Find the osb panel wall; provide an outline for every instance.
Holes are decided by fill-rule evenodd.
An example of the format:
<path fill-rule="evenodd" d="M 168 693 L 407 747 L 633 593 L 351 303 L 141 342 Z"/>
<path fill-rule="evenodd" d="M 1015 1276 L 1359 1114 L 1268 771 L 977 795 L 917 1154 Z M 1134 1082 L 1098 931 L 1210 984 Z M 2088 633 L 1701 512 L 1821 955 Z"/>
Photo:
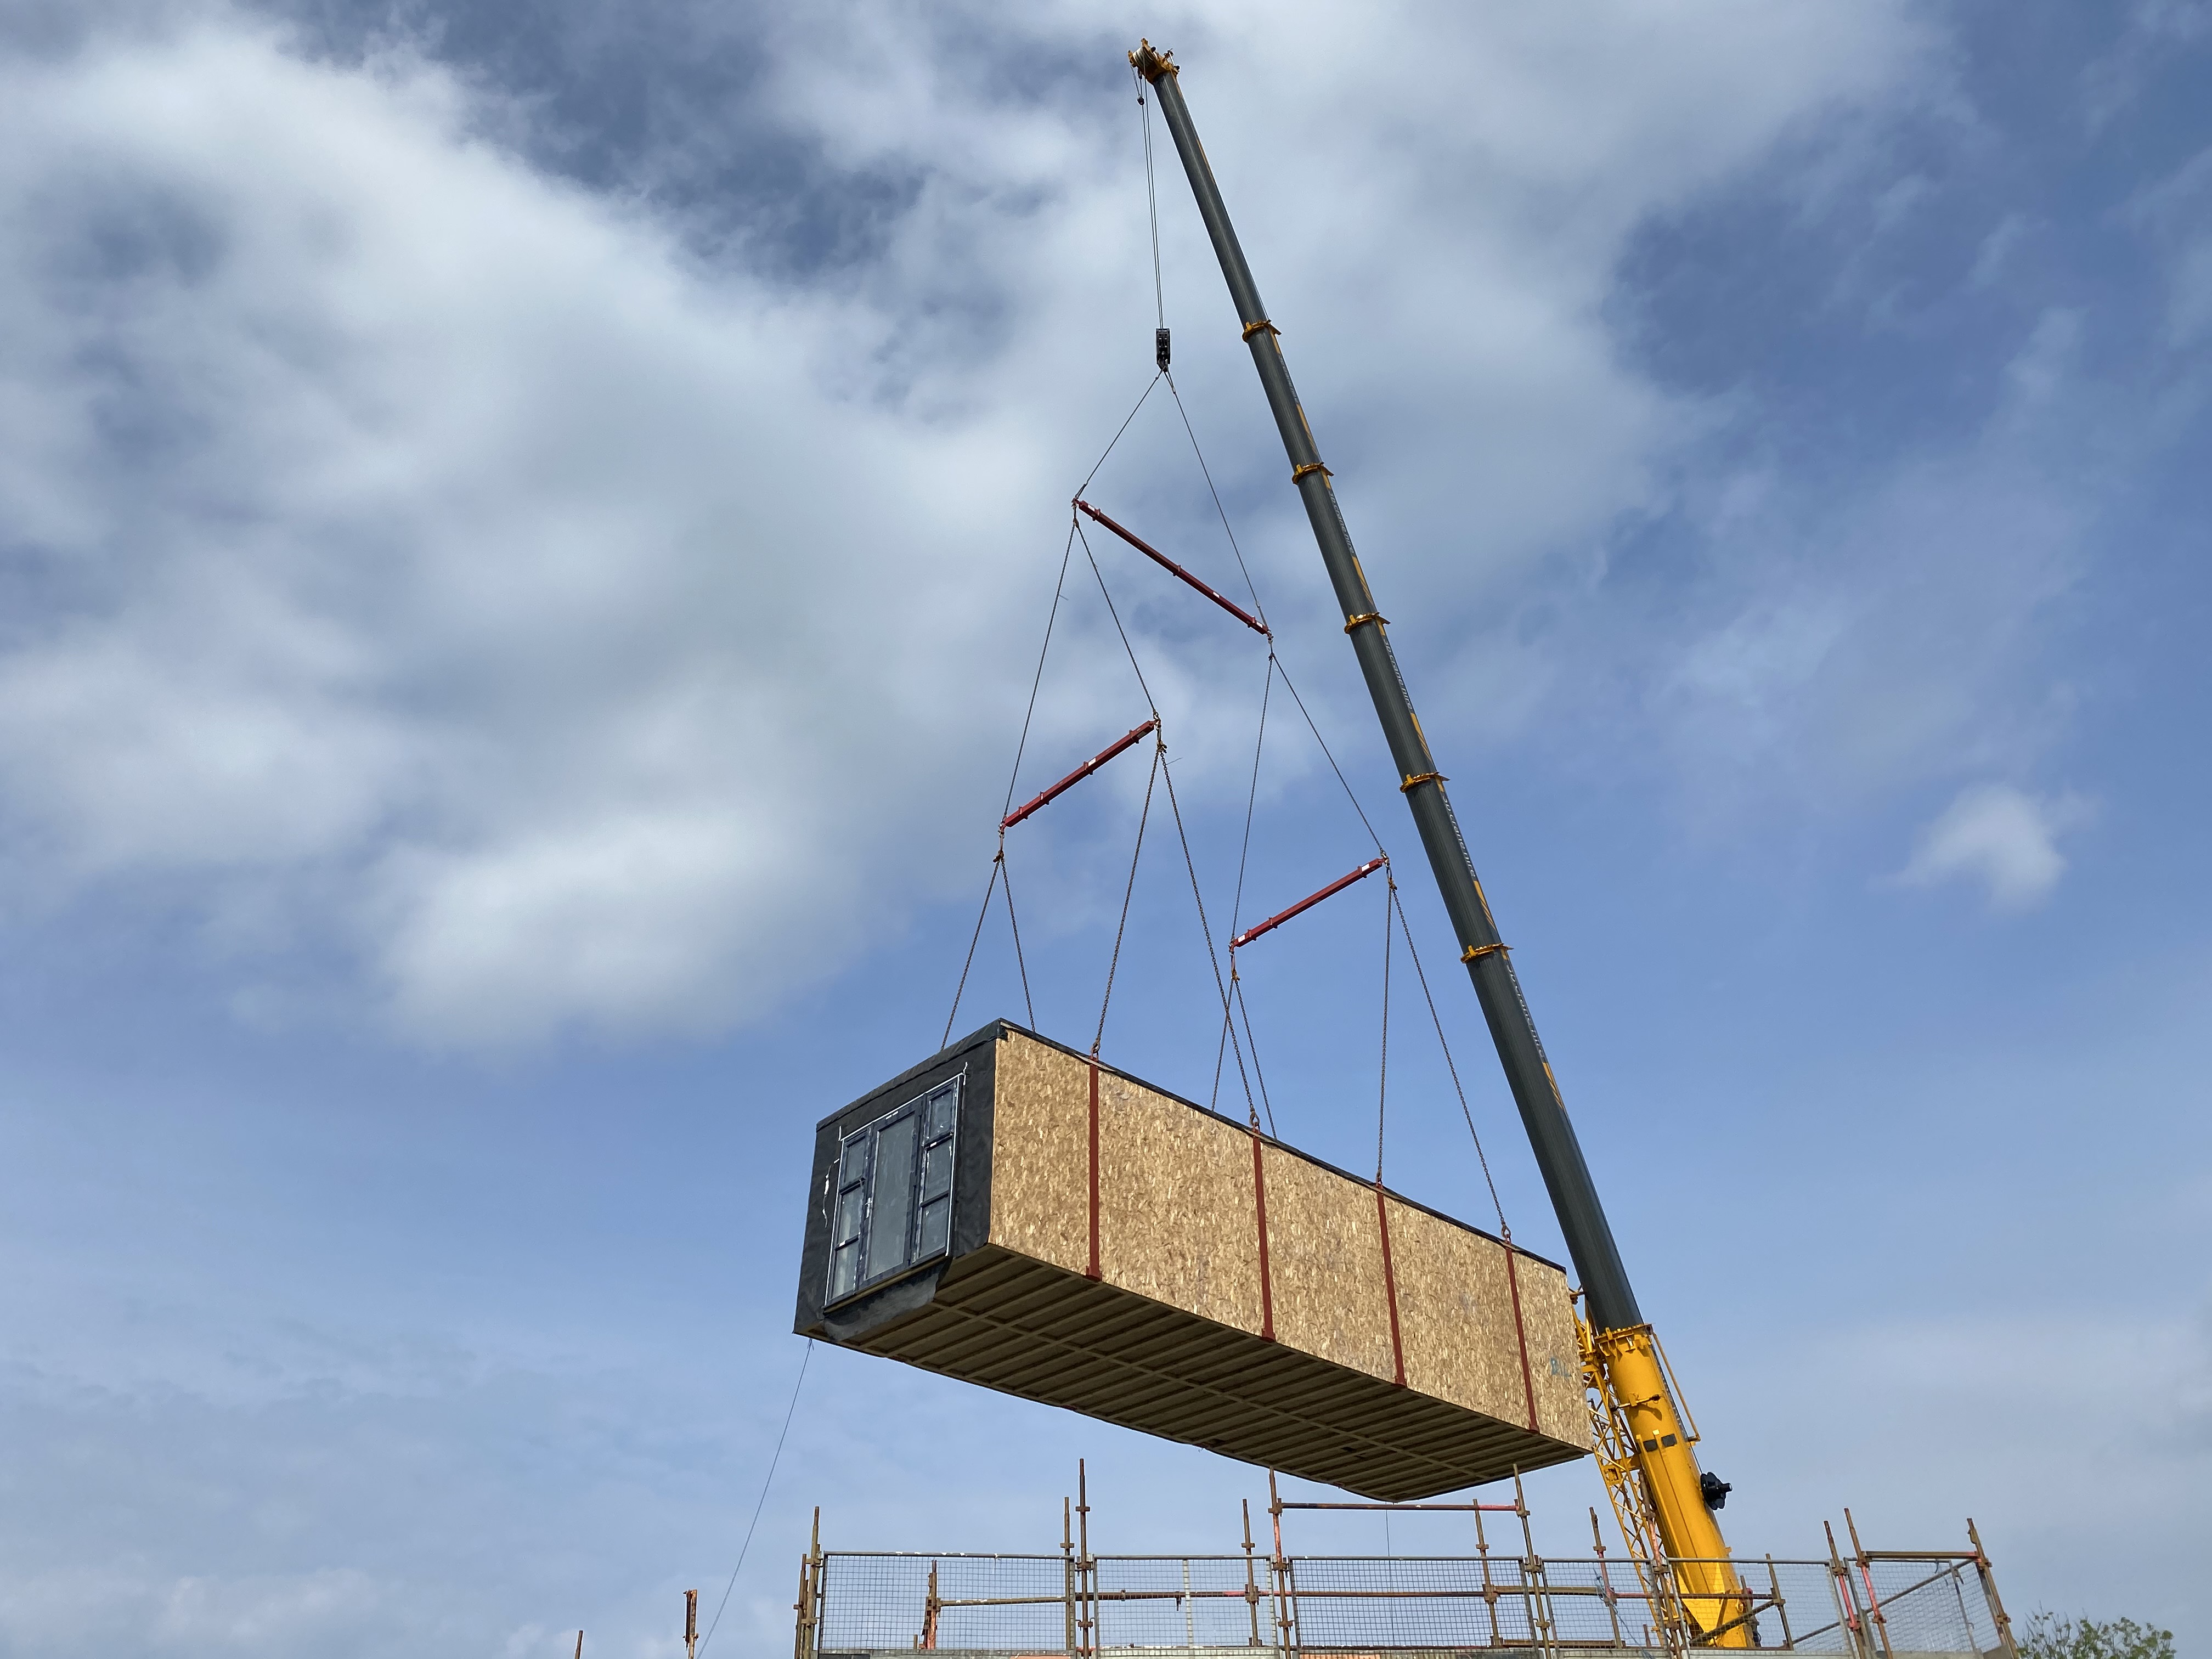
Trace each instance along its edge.
<path fill-rule="evenodd" d="M 1100 1073 L 1100 1258 L 1103 1278 L 1111 1284 L 1256 1335 L 1264 1327 L 1250 1136 L 1170 1098 L 1113 1074 Z"/>
<path fill-rule="evenodd" d="M 1517 1425 L 1528 1424 L 1531 1383 L 1539 1431 L 1580 1444 L 1587 1439 L 1587 1420 L 1565 1275 L 1523 1255 L 1517 1263 L 1522 1328 L 1527 1339 L 1528 1373 L 1524 1382 L 1504 1247 L 1393 1199 L 1390 1202 L 1392 1250 L 1408 1385 Z"/>
<path fill-rule="evenodd" d="M 997 1043 L 989 1237 L 993 1243 L 1079 1273 L 1088 1267 L 1088 1067 L 1084 1062 L 1055 1048 L 1008 1033 Z"/>
<path fill-rule="evenodd" d="M 1105 1282 L 1255 1334 L 1264 1324 L 1250 1138 L 1242 1130 L 1108 1071 L 1100 1073 L 1100 1255 Z M 1374 1188 L 1274 1146 L 1263 1146 L 1274 1334 L 1282 1343 L 1388 1381 L 1395 1375 Z M 1526 1425 L 1528 1411 L 1502 1245 L 1404 1203 L 1390 1200 L 1391 1253 L 1408 1387 L 1511 1424 Z M 1081 1058 L 1009 1031 L 997 1052 L 990 1235 L 992 1243 L 1080 1274 L 1089 1266 L 1089 1066 Z M 1517 1268 L 1540 1431 L 1579 1445 L 1589 1433 L 1564 1274 L 1523 1255 Z"/>
<path fill-rule="evenodd" d="M 1544 1267 L 1533 1275 L 1526 1256 L 1520 1260 L 1522 1308 L 1536 1394 L 1539 1430 L 1559 1439 L 1587 1448 L 1590 1443 L 1589 1409 L 1583 1382 L 1574 1317 L 1565 1274 Z"/>
<path fill-rule="evenodd" d="M 1395 1377 L 1379 1222 L 1373 1189 L 1271 1146 L 1264 1151 L 1275 1334 L 1278 1340 L 1343 1365 L 1385 1379 Z"/>

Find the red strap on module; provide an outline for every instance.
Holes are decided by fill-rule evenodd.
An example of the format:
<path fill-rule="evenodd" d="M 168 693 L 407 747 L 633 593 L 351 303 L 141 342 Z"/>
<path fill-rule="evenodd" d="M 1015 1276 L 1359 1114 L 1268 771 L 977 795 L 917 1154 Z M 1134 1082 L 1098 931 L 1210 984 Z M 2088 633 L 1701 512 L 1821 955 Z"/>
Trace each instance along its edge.
<path fill-rule="evenodd" d="M 1089 1061 L 1089 1217 L 1088 1233 L 1089 1257 L 1086 1276 L 1094 1281 L 1103 1279 L 1100 1255 L 1100 1145 L 1099 1065 L 1095 1054 Z"/>
<path fill-rule="evenodd" d="M 1273 1323 L 1271 1275 L 1261 1140 L 1256 1126 L 1251 1131 L 1262 1310 L 1261 1340 L 1272 1342 L 1275 1340 Z"/>
<path fill-rule="evenodd" d="M 1272 640 L 1271 631 L 1267 625 L 1175 562 L 1162 554 L 1121 526 L 1079 498 L 1073 501 L 1073 506 L 1258 633 Z"/>
<path fill-rule="evenodd" d="M 1378 1178 L 1376 1188 L 1385 1282 L 1394 1360 L 1395 1385 L 1401 1387 L 1407 1386 L 1399 1313 L 1395 1285 L 1395 1276 L 1389 1228 L 1385 1192 Z"/>
<path fill-rule="evenodd" d="M 1506 1231 L 1503 1241 L 1506 1254 L 1506 1266 L 1523 1378 L 1529 1429 L 1537 1430 L 1537 1415 L 1533 1388 L 1533 1374 L 1529 1360 L 1516 1269 L 1516 1251 L 1510 1242 L 1510 1231 Z"/>
<path fill-rule="evenodd" d="M 1275 928 L 1315 905 L 1383 867 L 1388 861 L 1385 857 L 1378 856 L 1333 883 L 1233 938 L 1229 947 L 1232 950 L 1240 948 Z"/>

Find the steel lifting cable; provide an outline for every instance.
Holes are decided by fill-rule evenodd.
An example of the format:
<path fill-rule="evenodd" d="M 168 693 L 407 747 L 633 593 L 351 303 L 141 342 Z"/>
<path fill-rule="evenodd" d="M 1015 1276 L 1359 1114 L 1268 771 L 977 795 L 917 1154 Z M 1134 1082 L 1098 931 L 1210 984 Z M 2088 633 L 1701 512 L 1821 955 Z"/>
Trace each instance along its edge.
<path fill-rule="evenodd" d="M 1241 917 L 1241 902 L 1249 860 L 1251 834 L 1256 805 L 1256 791 L 1276 665 L 1272 650 L 1268 659 L 1259 717 L 1237 879 L 1229 924 L 1231 936 L 1235 937 Z M 1217 1049 L 1217 1065 L 1210 1104 L 1218 1103 L 1221 1071 L 1234 1030 L 1234 1012 L 1224 995 L 1224 1019 Z M 1233 995 L 1237 988 L 1236 963 L 1231 956 L 1229 988 Z M 1261 1091 L 1262 1103 L 1267 1104 L 1270 1133 L 1275 1133 L 1271 1103 L 1267 1103 L 1263 1086 Z"/>
<path fill-rule="evenodd" d="M 1380 1054 L 1378 1073 L 1377 1152 L 1375 1187 L 1386 1297 L 1393 1351 L 1395 1383 L 1403 1388 L 1407 1382 L 1389 1223 L 1388 1196 L 1382 1182 L 1387 1084 L 1393 912 L 1396 903 L 1395 876 L 1386 868 L 1386 900 L 1384 908 L 1384 949 L 1382 975 Z"/>
<path fill-rule="evenodd" d="M 1162 370 L 1167 382 L 1221 522 L 1261 623 L 1266 623 L 1265 611 L 1244 559 L 1193 427 L 1171 373 Z"/>
<path fill-rule="evenodd" d="M 1383 850 L 1383 844 L 1351 785 L 1287 672 L 1278 659 L 1277 669 L 1306 724 L 1323 753 L 1353 808 L 1379 853 Z"/>
<path fill-rule="evenodd" d="M 1124 898 L 1112 951 L 1091 1054 L 1094 1073 L 1103 1042 L 1103 1036 L 1123 941 L 1152 799 L 1160 772 L 1165 744 L 1156 743 L 1152 766 L 1139 817 Z"/>
<path fill-rule="evenodd" d="M 1383 845 L 1342 769 L 1275 651 L 1271 627 L 1267 623 L 1265 610 L 1218 490 L 1194 429 L 1171 373 L 1162 371 L 1167 383 L 1233 554 L 1246 582 L 1261 630 L 1270 639 L 1270 662 L 1273 672 L 1281 675 L 1303 717 L 1378 852 Z"/>
<path fill-rule="evenodd" d="M 1229 993 L 1221 973 L 1218 956 L 1215 950 L 1205 910 L 1193 854 L 1174 787 L 1171 765 L 1164 761 L 1164 739 L 1161 742 L 1163 771 L 1194 900 L 1202 936 L 1206 942 L 1210 966 L 1227 1016 Z M 1242 1048 L 1237 1050 L 1239 1073 L 1254 1129 L 1258 1126 L 1258 1114 L 1253 1103 L 1252 1081 L 1245 1073 Z M 1218 1095 L 1219 1061 L 1218 1057 L 1216 1090 Z"/>
<path fill-rule="evenodd" d="M 1191 421 L 1171 372 L 1162 369 L 1223 529 L 1251 598 L 1257 630 L 1269 639 L 1269 657 L 1255 742 L 1255 756 L 1230 926 L 1233 936 L 1241 916 L 1241 897 L 1249 866 L 1251 830 L 1256 801 L 1256 790 L 1273 678 L 1280 673 L 1310 730 L 1379 854 L 1383 850 L 1380 838 L 1279 658 L 1264 607 Z M 1217 1065 L 1212 1098 L 1218 1102 L 1220 1073 L 1239 1015 L 1244 1022 L 1244 1044 L 1249 1050 L 1271 1135 L 1276 1126 L 1259 1055 L 1259 1048 L 1232 949 L 1229 989 L 1236 1008 L 1225 1008 L 1223 1035 L 1217 1046 Z M 1207 590 L 1218 603 L 1227 604 Z"/>
<path fill-rule="evenodd" d="M 1130 640 L 1091 546 L 1072 508 L 1072 520 L 1102 596 L 1134 675 L 1152 711 L 1156 729 L 1159 725 L 1158 711 Z M 1194 897 L 1203 926 L 1204 919 L 1202 896 L 1195 872 L 1194 860 L 1190 859 L 1186 836 L 1184 842 L 1186 858 Z M 1209 960 L 1213 963 L 1218 988 L 1221 991 L 1225 1011 L 1231 996 L 1229 988 L 1222 984 L 1209 928 L 1206 930 Z M 1164 734 L 1156 737 L 1155 773 L 1164 763 L 1165 746 Z M 1129 900 L 1126 893 L 1121 925 L 1125 928 Z M 1103 1040 L 1105 1010 L 1103 1002 L 1098 1030 Z M 1117 962 L 1121 943 L 1121 932 L 1117 929 L 1115 953 Z M 1133 890 L 1135 861 L 1133 857 L 1130 881 L 1130 893 Z M 1152 784 L 1148 781 L 1146 811 L 1149 809 Z M 1171 776 L 1168 781 L 1171 804 L 1175 799 Z M 1099 1044 L 1095 1041 L 1092 1052 L 1094 1068 Z M 1182 827 L 1178 805 L 1175 811 L 1180 833 Z M 1138 841 L 1141 847 L 1142 826 L 1141 818 Z M 1253 1061 L 1256 1075 L 1258 1064 L 1255 1052 Z M 1110 997 L 1111 973 L 1109 969 L 1108 994 Z M 1247 1040 L 1250 1039 L 1248 1019 Z M 1272 1109 L 1269 1114 L 1272 1127 Z"/>
<path fill-rule="evenodd" d="M 1103 1034 L 1115 975 L 1118 969 L 1118 961 L 1128 913 L 1133 893 L 1133 885 L 1155 780 L 1162 774 L 1165 775 L 1171 809 L 1176 822 L 1202 934 L 1206 945 L 1210 967 L 1215 978 L 1218 994 L 1222 997 L 1225 1018 L 1230 1008 L 1234 977 L 1233 951 L 1230 982 L 1224 983 L 1221 975 L 1218 957 L 1215 951 L 1209 923 L 1205 913 L 1201 885 L 1196 874 L 1194 858 L 1189 845 L 1187 830 L 1180 812 L 1179 801 L 1175 790 L 1171 768 L 1166 759 L 1166 747 L 1163 725 L 1136 654 L 1103 574 L 1079 519 L 1074 517 L 1074 509 L 1088 511 L 1101 522 L 1150 554 L 1152 550 L 1104 517 L 1082 502 L 1079 496 L 1072 505 L 1072 519 L 1077 536 L 1084 548 L 1103 599 L 1106 605 L 1133 671 L 1152 710 L 1153 718 L 1152 723 L 1155 736 L 1154 774 L 1149 778 L 1144 807 L 1141 812 L 1135 850 L 1133 854 L 1131 870 L 1115 939 L 1105 993 L 1102 999 L 1101 1012 L 1090 1058 L 1091 1109 L 1090 1115 L 1091 1182 L 1093 1188 L 1091 1211 L 1090 1273 L 1095 1277 L 1099 1272 L 1097 1187 L 1098 1170 L 1098 1156 L 1097 1141 L 1099 1131 L 1098 1092 L 1099 1052 L 1103 1045 Z M 1252 620 L 1211 590 L 1156 553 L 1152 556 L 1173 568 L 1194 586 L 1249 622 Z M 1252 1079 L 1244 1079 L 1243 1083 L 1252 1127 L 1256 1135 L 1259 1121 L 1258 1113 L 1252 1104 Z M 1260 1079 L 1261 1100 L 1266 1100 L 1264 1081 L 1261 1076 L 1256 1049 L 1253 1053 L 1253 1079 Z M 1243 1076 L 1243 1046 L 1238 1045 L 1237 1051 L 1240 1078 Z M 1248 1013 L 1246 1039 L 1248 1045 L 1252 1040 Z M 1269 1104 L 1268 1115 L 1271 1133 L 1273 1126 L 1272 1108 Z M 1255 623 L 1260 632 L 1266 634 L 1265 623 Z M 1255 1144 L 1255 1181 L 1257 1177 L 1257 1152 Z M 1272 1321 L 1265 1322 L 1272 1331 Z M 1263 1239 L 1261 1248 L 1264 1257 L 1265 1245 Z M 1265 1288 L 1263 1285 L 1263 1301 L 1265 1297 Z M 1231 1041 L 1234 1043 L 1233 1031 Z"/>
<path fill-rule="evenodd" d="M 1074 493 L 1079 497 L 1086 490 L 1149 398 L 1164 376 L 1157 371 L 1108 446 Z"/>
<path fill-rule="evenodd" d="M 956 990 L 956 994 L 940 1042 L 940 1050 L 949 1045 L 951 1030 L 962 1000 L 984 923 L 988 917 L 991 900 L 994 896 L 1003 869 L 1003 845 L 1000 853 L 993 860 L 990 878 Z"/>
<path fill-rule="evenodd" d="M 1488 1163 L 1413 939 L 1394 884 L 1390 897 L 1426 1002 L 1497 1217 L 1505 1259 L 1509 1290 L 1522 1373 L 1528 1425 L 1533 1431 L 1538 1425 L 1532 1366 L 1517 1281 L 1516 1251 Z"/>
<path fill-rule="evenodd" d="M 1144 675 L 1097 562 L 1079 520 L 1073 520 L 1073 509 L 1072 506 L 1071 515 L 1074 522 L 1078 538 L 1084 548 L 1096 581 L 1151 713 L 1157 720 L 1158 710 Z"/>
<path fill-rule="evenodd" d="M 1392 898 L 1409 952 L 1454 1086 L 1503 1235 L 1510 1237 L 1510 1230 L 1462 1082 L 1408 924 L 1394 885 Z"/>
<path fill-rule="evenodd" d="M 1385 1114 L 1386 1109 L 1390 984 L 1393 936 L 1392 922 L 1398 896 L 1394 874 L 1386 871 L 1386 901 L 1384 908 L 1384 948 L 1382 973 L 1380 1056 L 1378 1068 L 1378 1097 L 1376 1182 L 1379 1189 L 1383 1179 Z"/>
<path fill-rule="evenodd" d="M 1005 863 L 1003 845 L 997 862 L 1002 874 L 1003 887 L 1018 967 L 1024 998 L 1024 1005 L 1030 1028 L 1034 1030 L 1037 1025 L 1012 890 L 1010 866 Z M 945 1040 L 949 1043 L 949 1032 Z"/>
<path fill-rule="evenodd" d="M 1076 541 L 1073 523 L 1065 543 L 1062 562 L 1056 579 L 1054 596 L 1048 616 L 1014 758 L 1001 812 L 1010 811 L 1041 686 L 1042 677 L 1056 625 L 1058 611 L 1065 597 L 1066 576 Z"/>
<path fill-rule="evenodd" d="M 994 892 L 1002 878 L 1006 880 L 1009 919 L 1030 1024 L 1036 1025 L 1011 890 L 1010 873 L 1005 863 L 1005 824 L 1002 817 L 998 845 L 987 888 L 940 1042 L 940 1048 L 949 1042 Z M 1078 535 L 1073 513 L 1054 589 L 1002 808 L 1002 815 L 1011 811 L 1041 688 L 1042 678 L 1065 592 L 1066 576 Z M 1164 376 L 1156 372 L 1075 492 L 1079 496 L 1109 458 Z"/>

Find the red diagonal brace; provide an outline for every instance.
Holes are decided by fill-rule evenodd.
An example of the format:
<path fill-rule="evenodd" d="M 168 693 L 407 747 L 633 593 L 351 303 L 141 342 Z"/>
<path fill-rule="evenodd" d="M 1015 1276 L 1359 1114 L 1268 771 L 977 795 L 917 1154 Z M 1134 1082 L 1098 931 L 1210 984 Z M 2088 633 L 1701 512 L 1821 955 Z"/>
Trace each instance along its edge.
<path fill-rule="evenodd" d="M 1386 857 L 1379 856 L 1231 939 L 1230 949 L 1240 948 L 1322 901 L 1383 867 L 1388 861 Z"/>
<path fill-rule="evenodd" d="M 1272 640 L 1271 631 L 1267 626 L 1171 559 L 1168 558 L 1121 526 L 1079 497 L 1073 502 L 1074 507 L 1114 533 L 1209 599 L 1238 618 L 1249 628 Z"/>
<path fill-rule="evenodd" d="M 1155 719 L 1140 725 L 1002 819 L 1001 830 L 1014 826 L 1155 730 L 1159 721 Z"/>

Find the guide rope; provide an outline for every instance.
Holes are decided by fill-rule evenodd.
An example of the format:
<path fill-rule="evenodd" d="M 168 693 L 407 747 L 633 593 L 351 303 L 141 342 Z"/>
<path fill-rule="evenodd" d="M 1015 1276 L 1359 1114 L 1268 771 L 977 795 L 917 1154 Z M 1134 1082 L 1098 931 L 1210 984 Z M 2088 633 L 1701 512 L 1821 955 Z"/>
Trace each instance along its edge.
<path fill-rule="evenodd" d="M 780 1461 L 811 1361 L 815 1340 L 809 1338 L 791 1399 L 750 1522 L 733 1569 L 706 1633 L 701 1639 L 698 1646 L 702 1652 L 712 1639 L 744 1563 Z"/>

